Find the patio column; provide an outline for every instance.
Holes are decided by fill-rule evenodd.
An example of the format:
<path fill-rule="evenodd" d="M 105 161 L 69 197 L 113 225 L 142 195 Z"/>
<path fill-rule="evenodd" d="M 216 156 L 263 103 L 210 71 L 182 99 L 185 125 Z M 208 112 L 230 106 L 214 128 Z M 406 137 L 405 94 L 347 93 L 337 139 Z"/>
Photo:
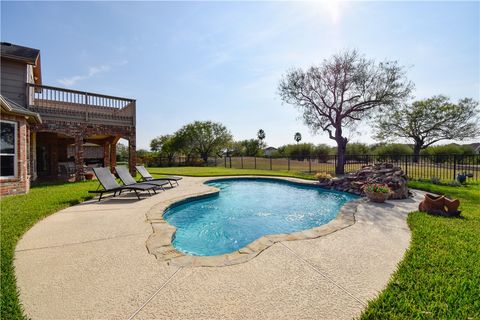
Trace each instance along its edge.
<path fill-rule="evenodd" d="M 75 135 L 75 180 L 78 181 L 84 181 L 85 179 L 84 161 L 83 152 L 84 152 L 83 147 L 83 138 L 81 135 L 77 135 L 76 137 Z"/>
<path fill-rule="evenodd" d="M 112 171 L 113 173 L 114 168 L 116 165 L 116 142 L 115 140 L 111 143 L 110 148 L 110 171 Z"/>
<path fill-rule="evenodd" d="M 110 166 L 110 158 L 111 150 L 110 152 L 111 142 L 108 140 L 106 140 L 103 145 L 103 163 L 104 167 Z"/>
<path fill-rule="evenodd" d="M 136 163 L 136 140 L 135 136 L 132 136 L 128 139 L 129 143 L 129 169 L 130 173 L 134 178 L 136 174 L 136 167 L 135 169 Z"/>

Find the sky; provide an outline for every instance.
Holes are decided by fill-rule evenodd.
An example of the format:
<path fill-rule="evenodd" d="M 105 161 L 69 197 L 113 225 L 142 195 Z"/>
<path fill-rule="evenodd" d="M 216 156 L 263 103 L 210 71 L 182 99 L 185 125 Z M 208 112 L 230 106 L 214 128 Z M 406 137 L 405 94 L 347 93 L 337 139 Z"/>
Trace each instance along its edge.
<path fill-rule="evenodd" d="M 480 2 L 347 2 L 333 1 L 311 2 L 11 2 L 1 1 L 1 40 L 41 50 L 43 84 L 137 99 L 137 148 L 148 148 L 150 140 L 156 136 L 172 133 L 187 123 L 197 120 L 209 120 L 223 123 L 237 140 L 255 138 L 260 127 L 265 130 L 267 144 L 273 146 L 292 143 L 295 132 L 301 132 L 304 142 L 335 144 L 326 133 L 313 134 L 302 122 L 299 111 L 293 106 L 282 103 L 278 93 L 278 82 L 289 69 L 319 64 L 332 55 L 346 49 L 357 49 L 368 58 L 379 61 L 396 60 L 406 68 L 408 78 L 415 83 L 414 99 L 423 99 L 439 94 L 447 95 L 454 101 L 467 96 L 480 100 Z M 350 141 L 373 143 L 371 123 L 363 122 L 357 132 L 350 132 Z"/>

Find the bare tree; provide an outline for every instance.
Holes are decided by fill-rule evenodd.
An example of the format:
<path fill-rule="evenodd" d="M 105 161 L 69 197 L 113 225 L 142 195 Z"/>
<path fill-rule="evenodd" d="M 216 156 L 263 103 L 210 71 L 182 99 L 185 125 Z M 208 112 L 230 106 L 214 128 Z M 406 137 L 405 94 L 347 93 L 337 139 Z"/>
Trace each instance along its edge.
<path fill-rule="evenodd" d="M 417 162 L 421 150 L 439 141 L 450 139 L 462 140 L 477 137 L 480 133 L 479 119 L 478 102 L 467 98 L 461 100 L 456 104 L 451 103 L 448 97 L 440 95 L 428 99 L 414 102 L 410 105 L 405 104 L 396 106 L 387 110 L 387 112 L 378 117 L 376 129 L 377 129 L 376 138 L 379 140 L 393 140 L 396 138 L 403 138 L 413 140 L 414 146 L 413 160 Z"/>
<path fill-rule="evenodd" d="M 304 122 L 315 133 L 321 130 L 327 132 L 330 138 L 336 141 L 338 158 L 336 169 L 337 174 L 344 174 L 345 153 L 348 139 L 344 134 L 343 130 L 352 126 L 357 122 L 367 117 L 377 108 L 391 106 L 401 103 L 407 98 L 413 88 L 413 84 L 407 80 L 403 68 L 395 61 L 389 61 L 377 63 L 372 60 L 368 60 L 355 50 L 344 52 L 333 56 L 318 66 L 312 66 L 308 70 L 296 69 L 289 71 L 279 83 L 279 94 L 284 102 L 297 106 L 302 113 Z"/>

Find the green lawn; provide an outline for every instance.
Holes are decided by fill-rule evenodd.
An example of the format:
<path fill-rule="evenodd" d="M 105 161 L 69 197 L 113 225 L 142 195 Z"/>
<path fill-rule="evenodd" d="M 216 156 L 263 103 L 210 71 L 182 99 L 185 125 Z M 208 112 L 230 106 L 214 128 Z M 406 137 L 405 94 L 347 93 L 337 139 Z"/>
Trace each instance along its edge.
<path fill-rule="evenodd" d="M 79 203 L 90 198 L 88 191 L 97 188 L 98 182 L 88 182 L 43 185 L 33 187 L 28 194 L 15 196 L 3 197 L 0 202 L 1 216 L 1 278 L 0 282 L 1 288 L 1 308 L 0 319 L 23 319 L 22 312 L 17 293 L 13 265 L 14 250 L 17 243 L 21 236 L 37 222 L 43 218 L 66 207 Z"/>
<path fill-rule="evenodd" d="M 314 175 L 307 172 L 293 171 L 281 171 L 246 169 L 241 169 L 217 167 L 169 167 L 153 168 L 147 168 L 151 174 L 156 176 L 161 175 L 173 175 L 196 176 L 223 176 L 246 175 L 276 176 L 296 177 L 307 179 L 314 179 Z"/>
<path fill-rule="evenodd" d="M 448 218 L 431 216 L 424 213 L 414 212 L 409 214 L 408 223 L 412 233 L 412 241 L 409 248 L 387 287 L 378 298 L 369 303 L 367 310 L 362 314 L 362 319 L 480 319 L 480 183 L 470 184 L 465 187 L 456 187 L 436 185 L 428 183 L 410 182 L 410 187 L 420 189 L 461 199 L 462 218 Z"/>
<path fill-rule="evenodd" d="M 416 212 L 410 214 L 408 220 L 413 236 L 411 245 L 388 286 L 376 300 L 372 301 L 362 316 L 363 319 L 480 319 L 480 227 L 480 184 L 471 184 L 466 187 L 449 187 L 411 181 L 411 187 L 449 195 L 462 199 L 463 219 L 454 219 L 435 217 Z M 16 289 L 13 267 L 14 250 L 17 242 L 23 234 L 39 220 L 61 209 L 90 198 L 87 191 L 97 188 L 97 181 L 76 183 L 42 185 L 33 187 L 29 194 L 2 198 L 0 202 L 1 214 L 1 319 L 23 319 Z M 148 168 L 155 176 L 176 174 L 194 176 L 246 175 L 250 174 L 290 176 L 313 179 L 312 175 L 305 173 L 281 171 L 192 167 L 178 167 L 176 168 Z"/>

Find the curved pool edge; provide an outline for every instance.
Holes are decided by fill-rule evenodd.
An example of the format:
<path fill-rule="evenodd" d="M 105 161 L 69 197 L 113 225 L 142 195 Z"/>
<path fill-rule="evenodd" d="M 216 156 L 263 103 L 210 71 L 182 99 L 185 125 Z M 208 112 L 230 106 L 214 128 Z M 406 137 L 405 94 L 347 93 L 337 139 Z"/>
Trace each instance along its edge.
<path fill-rule="evenodd" d="M 165 212 L 170 208 L 181 204 L 199 199 L 217 195 L 220 191 L 217 187 L 209 186 L 205 183 L 216 181 L 240 179 L 271 180 L 283 181 L 300 185 L 321 187 L 314 181 L 295 178 L 285 177 L 243 176 L 224 176 L 222 177 L 209 177 L 202 181 L 199 186 L 202 190 L 198 192 L 183 196 L 171 199 L 153 206 L 146 214 L 147 221 L 151 224 L 153 233 L 147 238 L 146 246 L 149 253 L 154 255 L 158 260 L 166 262 L 171 265 L 181 267 L 214 267 L 227 266 L 244 263 L 254 258 L 262 252 L 277 242 L 313 239 L 318 238 L 352 226 L 355 222 L 355 214 L 357 210 L 357 206 L 363 201 L 362 198 L 345 203 L 340 209 L 336 217 L 326 224 L 309 229 L 286 234 L 275 234 L 262 236 L 239 250 L 226 254 L 215 256 L 195 256 L 187 255 L 179 251 L 172 245 L 172 239 L 177 229 L 162 218 Z"/>

